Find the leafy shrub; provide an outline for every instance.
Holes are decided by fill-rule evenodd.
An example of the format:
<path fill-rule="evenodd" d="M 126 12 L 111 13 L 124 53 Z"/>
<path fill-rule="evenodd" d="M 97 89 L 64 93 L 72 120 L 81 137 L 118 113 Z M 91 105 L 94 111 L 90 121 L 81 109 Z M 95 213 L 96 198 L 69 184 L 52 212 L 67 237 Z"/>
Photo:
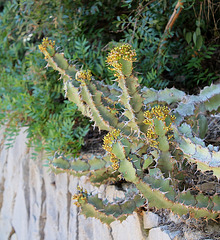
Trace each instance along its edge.
<path fill-rule="evenodd" d="M 77 109 L 76 105 L 64 99 L 63 94 L 62 86 L 59 80 L 59 75 L 49 71 L 46 72 L 44 68 L 45 65 L 40 53 L 37 49 L 35 42 L 40 40 L 41 36 L 47 32 L 51 26 L 54 31 L 53 22 L 47 22 L 47 18 L 51 11 L 45 12 L 40 12 L 48 3 L 51 8 L 56 5 L 58 12 L 59 6 L 55 2 L 45 1 L 43 6 L 36 4 L 33 6 L 34 1 L 24 2 L 21 6 L 15 1 L 6 4 L 1 15 L 1 23 L 0 27 L 2 32 L 1 39 L 2 44 L 0 48 L 0 53 L 2 58 L 0 90 L 1 113 L 0 117 L 1 123 L 6 125 L 5 133 L 8 147 L 12 146 L 14 140 L 21 126 L 27 126 L 29 145 L 34 146 L 36 151 L 45 148 L 51 155 L 58 149 L 75 154 L 79 152 L 83 144 L 83 140 L 89 129 L 90 124 L 88 120 L 81 116 Z M 37 7 L 35 11 L 31 11 L 33 7 Z"/>
<path fill-rule="evenodd" d="M 168 86 L 174 86 L 188 90 L 195 86 L 208 85 L 216 81 L 219 77 L 219 57 L 220 35 L 217 23 L 220 19 L 219 11 L 220 7 L 219 1 L 212 0 L 208 3 L 207 1 L 193 1 L 189 0 L 179 1 L 153 1 L 147 2 L 143 1 L 139 1 L 137 8 L 134 10 L 117 18 L 116 23 L 124 34 L 122 41 L 130 43 L 137 51 L 137 58 L 141 60 L 136 67 L 136 71 L 141 73 L 140 79 L 145 86 L 159 89 Z M 169 21 L 170 17 L 174 11 L 174 7 L 181 1 L 182 5 L 176 12 L 176 16 L 182 7 L 183 9 L 175 22 L 174 26 L 170 28 Z M 126 6 L 131 6 L 137 3 L 131 0 L 126 2 Z M 168 31 L 164 30 L 168 27 Z"/>

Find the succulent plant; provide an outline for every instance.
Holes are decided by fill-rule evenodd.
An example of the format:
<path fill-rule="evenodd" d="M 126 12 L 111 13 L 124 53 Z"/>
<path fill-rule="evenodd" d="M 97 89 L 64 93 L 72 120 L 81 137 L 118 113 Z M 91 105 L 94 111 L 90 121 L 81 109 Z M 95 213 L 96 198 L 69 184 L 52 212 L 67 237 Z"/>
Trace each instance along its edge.
<path fill-rule="evenodd" d="M 89 217 L 95 217 L 108 224 L 117 219 L 122 221 L 130 214 L 145 204 L 149 207 L 164 208 L 169 209 L 180 216 L 189 213 L 191 217 L 197 218 L 216 219 L 220 213 L 220 153 L 217 147 L 210 145 L 206 146 L 203 140 L 207 129 L 207 115 L 218 113 L 220 105 L 220 84 L 206 87 L 197 95 L 188 95 L 181 91 L 174 88 L 156 91 L 145 87 L 141 88 L 133 71 L 133 64 L 136 55 L 130 44 L 120 44 L 109 53 L 107 60 L 110 69 L 114 71 L 116 79 L 116 83 L 112 85 L 107 85 L 93 78 L 90 71 L 78 71 L 75 66 L 69 64 L 62 53 L 57 53 L 52 42 L 45 38 L 39 48 L 43 53 L 48 64 L 60 73 L 68 99 L 76 104 L 83 115 L 89 117 L 100 130 L 105 130 L 109 132 L 103 139 L 103 147 L 106 151 L 106 155 L 95 155 L 85 160 L 82 155 L 77 158 L 68 159 L 57 152 L 50 162 L 51 169 L 55 172 L 68 172 L 76 176 L 87 175 L 92 183 L 98 185 L 102 184 L 115 183 L 123 179 L 133 185 L 135 190 L 125 198 L 112 203 L 79 189 L 79 194 L 74 196 L 78 206 L 82 208 L 82 213 Z M 212 176 L 216 181 L 200 181 L 202 175 L 204 180 L 208 176 Z M 186 179 L 190 177 L 189 173 L 193 170 L 195 174 L 191 176 L 191 183 L 186 183 Z M 208 191 L 211 186 L 212 192 Z M 199 181 L 197 175 L 201 176 Z"/>

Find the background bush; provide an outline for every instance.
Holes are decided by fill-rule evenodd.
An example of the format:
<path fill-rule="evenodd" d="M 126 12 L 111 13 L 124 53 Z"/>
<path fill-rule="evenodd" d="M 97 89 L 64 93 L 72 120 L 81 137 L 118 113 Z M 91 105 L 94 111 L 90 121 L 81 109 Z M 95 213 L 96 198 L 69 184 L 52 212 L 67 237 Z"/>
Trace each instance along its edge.
<path fill-rule="evenodd" d="M 59 75 L 50 69 L 46 71 L 44 61 L 38 47 L 44 37 L 57 41 L 55 46 L 66 46 L 59 52 L 64 52 L 65 56 L 80 68 L 90 69 L 96 79 L 110 84 L 115 77 L 107 70 L 105 62 L 107 51 L 113 47 L 116 41 L 128 42 L 136 49 L 138 61 L 134 70 L 139 73 L 139 82 L 143 85 L 157 89 L 174 86 L 188 91 L 212 84 L 219 79 L 220 59 L 220 37 L 218 25 L 220 20 L 220 4 L 218 0 L 206 1 L 208 0 L 184 0 L 183 9 L 165 43 L 163 42 L 164 30 L 175 7 L 177 1 L 169 0 L 136 1 L 128 0 L 77 1 L 67 0 L 47 0 L 41 1 L 25 0 L 13 0 L 9 1 L 0 1 L 0 57 L 1 61 L 0 70 L 0 123 L 6 125 L 6 131 L 7 145 L 11 146 L 18 131 L 21 126 L 27 126 L 29 142 L 37 150 L 44 148 L 52 155 L 56 150 L 75 154 L 80 151 L 91 123 L 78 112 L 76 106 L 65 99 Z"/>

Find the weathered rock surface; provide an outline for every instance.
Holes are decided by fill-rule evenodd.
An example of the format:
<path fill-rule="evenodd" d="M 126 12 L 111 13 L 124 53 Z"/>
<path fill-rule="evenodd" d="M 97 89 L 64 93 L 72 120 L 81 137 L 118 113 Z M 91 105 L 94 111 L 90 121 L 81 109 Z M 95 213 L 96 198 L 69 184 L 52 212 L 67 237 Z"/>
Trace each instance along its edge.
<path fill-rule="evenodd" d="M 157 214 L 150 212 L 144 212 L 143 215 L 144 229 L 150 229 L 158 226 L 159 224 L 159 216 Z"/>

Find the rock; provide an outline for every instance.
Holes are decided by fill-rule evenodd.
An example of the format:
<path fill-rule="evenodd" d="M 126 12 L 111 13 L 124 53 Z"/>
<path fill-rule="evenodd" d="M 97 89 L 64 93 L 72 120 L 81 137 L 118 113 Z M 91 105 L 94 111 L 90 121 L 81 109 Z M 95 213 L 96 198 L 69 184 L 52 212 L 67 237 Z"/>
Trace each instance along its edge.
<path fill-rule="evenodd" d="M 17 235 L 15 233 L 11 236 L 10 240 L 18 240 Z"/>
<path fill-rule="evenodd" d="M 0 225 L 1 240 L 8 239 L 10 235 L 14 230 L 12 224 L 12 219 L 15 218 L 14 211 L 15 203 L 22 202 L 22 200 L 24 193 L 22 189 L 20 190 L 20 194 L 18 196 L 19 198 L 16 202 L 17 191 L 18 193 L 20 188 L 24 188 L 23 184 L 19 183 L 22 179 L 22 174 L 27 172 L 23 171 L 21 172 L 23 166 L 21 163 L 24 159 L 27 151 L 27 147 L 25 143 L 26 138 L 25 129 L 22 129 L 16 139 L 14 145 L 14 147 L 7 150 L 5 146 L 2 148 L 0 157 L 2 165 L 1 166 L 1 176 L 0 181 L 1 181 L 0 185 L 3 190 L 1 198 Z M 17 214 L 19 211 L 19 207 L 17 203 L 16 208 Z M 25 209 L 25 203 L 22 203 L 22 208 Z M 26 219 L 23 221 L 27 221 L 26 214 L 24 211 L 24 216 Z M 18 218 L 21 218 L 22 214 L 20 211 Z M 27 225 L 22 222 L 23 226 Z M 4 157 L 4 159 L 1 158 Z M 23 232 L 22 235 L 23 237 Z"/>
<path fill-rule="evenodd" d="M 78 230 L 77 235 L 79 236 L 75 239 L 84 240 L 97 240 L 99 239 L 112 240 L 111 234 L 110 233 L 110 229 L 106 224 L 102 224 L 98 219 L 92 218 L 88 218 L 86 219 L 84 215 L 79 215 L 78 218 Z"/>
<path fill-rule="evenodd" d="M 171 212 L 168 214 L 169 221 L 171 221 L 175 223 L 176 224 L 177 224 L 181 223 L 181 219 L 178 215 Z"/>
<path fill-rule="evenodd" d="M 144 240 L 145 238 L 142 233 L 141 226 L 140 228 L 140 223 L 138 218 L 137 213 L 134 212 L 132 216 L 131 214 L 126 220 L 121 223 L 119 221 L 115 221 L 110 224 L 110 225 L 112 229 L 112 235 L 114 240 Z"/>
<path fill-rule="evenodd" d="M 78 209 L 74 203 L 73 205 L 72 197 L 76 192 L 76 190 L 78 185 L 79 179 L 72 176 L 69 176 L 69 182 L 68 191 L 71 196 L 70 204 L 69 209 L 69 217 L 68 232 L 68 236 L 70 240 L 73 239 L 77 239 L 78 225 Z"/>
<path fill-rule="evenodd" d="M 31 237 L 35 239 L 43 239 L 44 235 L 44 232 L 43 232 L 45 224 L 46 214 L 45 215 L 46 210 L 45 199 L 46 198 L 45 185 L 43 177 L 43 172 L 41 167 L 40 167 L 42 163 L 42 156 L 38 156 L 35 160 L 31 159 L 30 161 L 29 159 L 29 180 L 28 178 L 29 186 L 29 196 L 27 199 L 29 198 L 30 204 L 30 210 L 28 234 L 28 239 L 31 239 Z"/>
<path fill-rule="evenodd" d="M 150 212 L 143 212 L 143 217 L 144 229 L 150 229 L 158 226 L 159 224 L 159 216 L 157 214 Z"/>
<path fill-rule="evenodd" d="M 177 231 L 171 232 L 169 231 L 168 233 L 171 239 L 174 240 L 184 240 L 184 238 L 182 236 L 181 231 Z"/>
<path fill-rule="evenodd" d="M 124 199 L 125 197 L 125 195 L 123 191 L 117 190 L 116 186 L 112 185 L 110 185 L 106 187 L 106 197 L 109 203 L 110 202 L 114 202 L 114 199 Z"/>
<path fill-rule="evenodd" d="M 28 231 L 27 233 L 28 225 L 28 209 L 26 203 L 24 188 L 24 183 L 22 177 L 22 168 L 21 171 L 20 179 L 18 179 L 19 184 L 18 187 L 18 191 L 16 196 L 15 201 L 12 218 L 12 224 L 16 233 L 18 239 L 28 239 Z"/>
<path fill-rule="evenodd" d="M 149 234 L 147 240 L 172 240 L 167 232 L 163 231 L 161 227 L 156 227 L 158 228 L 154 228 L 149 231 Z"/>

